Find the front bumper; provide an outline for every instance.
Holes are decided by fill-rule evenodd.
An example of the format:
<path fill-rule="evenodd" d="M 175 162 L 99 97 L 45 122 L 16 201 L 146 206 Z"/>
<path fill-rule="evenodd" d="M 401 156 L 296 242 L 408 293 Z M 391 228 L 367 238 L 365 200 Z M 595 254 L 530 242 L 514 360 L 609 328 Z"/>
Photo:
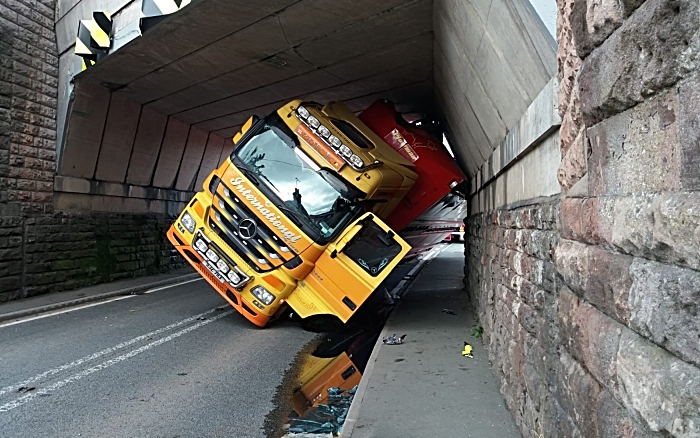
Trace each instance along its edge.
<path fill-rule="evenodd" d="M 179 219 L 168 230 L 167 237 L 177 250 L 210 285 L 233 307 L 242 315 L 254 324 L 261 327 L 265 326 L 271 317 L 263 314 L 241 296 L 240 290 L 248 285 L 254 279 L 248 275 L 213 241 L 206 236 L 200 229 L 196 229 L 194 235 L 178 230 Z M 224 260 L 230 270 L 224 274 L 214 261 L 218 256 L 219 260 Z M 207 250 L 195 247 L 197 239 L 203 240 L 207 246 Z M 240 281 L 234 281 L 227 275 L 234 269 Z M 213 252 L 216 257 L 212 257 L 209 251 Z"/>

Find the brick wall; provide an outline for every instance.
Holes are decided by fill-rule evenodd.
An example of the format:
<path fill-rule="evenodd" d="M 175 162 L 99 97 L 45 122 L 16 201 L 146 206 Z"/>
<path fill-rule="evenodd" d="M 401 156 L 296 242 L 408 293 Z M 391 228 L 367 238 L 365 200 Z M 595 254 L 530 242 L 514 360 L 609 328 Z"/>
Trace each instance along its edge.
<path fill-rule="evenodd" d="M 698 2 L 667 0 L 601 2 L 594 0 L 559 0 L 558 26 L 562 165 L 557 172 L 564 196 L 554 204 L 541 203 L 517 208 L 513 206 L 469 218 L 467 285 L 484 326 L 486 342 L 507 403 L 525 437 L 700 437 L 700 127 L 700 15 Z M 558 205 L 556 227 L 548 231 L 528 218 L 546 217 L 551 205 Z"/>
<path fill-rule="evenodd" d="M 166 214 L 146 214 L 82 213 L 54 211 L 54 192 L 58 61 L 54 28 L 55 0 L 0 0 L 0 302 L 55 291 L 66 290 L 121 278 L 168 271 L 183 265 L 181 257 L 171 255 L 171 248 L 164 233 L 174 217 Z"/>

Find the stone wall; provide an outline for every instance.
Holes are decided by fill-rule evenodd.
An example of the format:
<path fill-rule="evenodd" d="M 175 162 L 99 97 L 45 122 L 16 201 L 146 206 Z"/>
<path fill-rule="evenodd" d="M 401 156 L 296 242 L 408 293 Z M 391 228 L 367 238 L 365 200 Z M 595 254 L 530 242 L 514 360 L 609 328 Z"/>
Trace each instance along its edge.
<path fill-rule="evenodd" d="M 500 377 L 507 404 L 525 436 L 572 437 L 700 437 L 700 202 L 700 81 L 698 66 L 700 47 L 700 17 L 697 2 L 665 0 L 607 2 L 595 0 L 560 0 L 558 25 L 562 165 L 557 173 L 562 189 L 556 228 L 545 234 L 536 233 L 529 217 L 542 217 L 551 204 L 539 202 L 526 207 L 511 206 L 469 218 L 467 286 L 480 315 L 495 371 Z M 549 244 L 549 256 L 541 250 Z"/>
<path fill-rule="evenodd" d="M 180 256 L 171 256 L 171 247 L 164 235 L 174 216 L 166 214 L 148 214 L 132 215 L 108 213 L 82 213 L 54 210 L 54 185 L 56 162 L 56 120 L 58 61 L 54 28 L 55 0 L 0 0 L 0 302 L 49 292 L 71 289 L 120 278 L 162 272 L 183 265 Z M 178 206 L 180 199 L 154 201 Z M 165 205 L 160 210 L 176 210 Z"/>
<path fill-rule="evenodd" d="M 533 436 L 563 437 L 552 432 L 572 427 L 556 396 L 560 365 L 559 361 L 560 341 L 559 335 L 558 294 L 559 283 L 553 259 L 554 252 L 559 240 L 558 222 L 559 208 L 558 196 L 518 207 L 505 208 L 487 213 L 472 216 L 468 219 L 466 231 L 467 261 L 465 274 L 466 285 L 484 331 L 483 340 L 488 349 L 494 372 L 501 382 L 501 391 L 514 418 L 526 437 Z"/>
<path fill-rule="evenodd" d="M 34 217 L 0 217 L 0 241 L 9 242 L 0 252 L 0 302 L 57 291 L 68 290 L 124 278 L 165 272 L 184 265 L 180 256 L 172 253 L 173 249 L 164 235 L 172 220 L 165 215 L 137 215 L 56 213 Z"/>

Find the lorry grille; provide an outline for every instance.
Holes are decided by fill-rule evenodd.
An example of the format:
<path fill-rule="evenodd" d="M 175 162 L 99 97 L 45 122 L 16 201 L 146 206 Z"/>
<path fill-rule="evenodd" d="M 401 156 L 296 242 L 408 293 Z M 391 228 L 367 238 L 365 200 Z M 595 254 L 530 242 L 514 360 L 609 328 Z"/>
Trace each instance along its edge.
<path fill-rule="evenodd" d="M 219 184 L 214 197 L 213 207 L 209 216 L 209 225 L 230 248 L 243 258 L 250 261 L 250 265 L 258 272 L 269 271 L 278 267 L 293 258 L 296 254 L 267 226 L 253 214 L 233 192 L 225 188 L 223 184 Z M 256 234 L 248 239 L 242 237 L 239 231 L 239 225 L 246 219 L 254 220 L 257 230 Z"/>

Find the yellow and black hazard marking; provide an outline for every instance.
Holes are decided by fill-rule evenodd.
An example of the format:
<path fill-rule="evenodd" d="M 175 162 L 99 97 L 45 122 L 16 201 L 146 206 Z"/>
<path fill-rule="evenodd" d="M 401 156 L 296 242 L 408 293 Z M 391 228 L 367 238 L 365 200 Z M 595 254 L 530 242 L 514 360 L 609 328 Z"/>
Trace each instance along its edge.
<path fill-rule="evenodd" d="M 93 20 L 80 20 L 75 47 L 75 53 L 82 58 L 82 71 L 98 62 L 97 61 L 108 54 L 110 48 L 111 42 L 112 22 L 110 14 L 105 12 L 93 12 Z"/>
<path fill-rule="evenodd" d="M 193 0 L 143 0 L 141 12 L 140 28 L 142 33 L 145 32 L 161 21 L 168 15 L 178 11 L 190 4 Z"/>

